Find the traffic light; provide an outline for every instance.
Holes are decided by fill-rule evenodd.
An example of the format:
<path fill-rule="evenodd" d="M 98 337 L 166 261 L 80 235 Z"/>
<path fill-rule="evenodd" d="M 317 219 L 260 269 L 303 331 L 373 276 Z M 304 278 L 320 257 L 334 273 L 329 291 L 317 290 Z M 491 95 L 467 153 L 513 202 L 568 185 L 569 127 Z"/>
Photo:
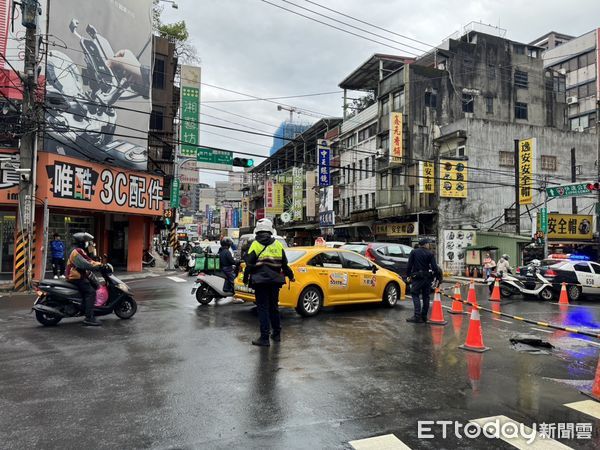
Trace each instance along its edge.
<path fill-rule="evenodd" d="M 163 214 L 164 218 L 164 222 L 168 230 L 170 228 L 172 220 L 172 209 L 166 209 Z"/>
<path fill-rule="evenodd" d="M 237 158 L 237 157 L 233 159 L 233 166 L 241 167 L 245 168 L 249 168 L 253 167 L 254 163 L 255 162 L 251 159 L 241 158 Z"/>
<path fill-rule="evenodd" d="M 596 182 L 592 183 L 588 183 L 587 186 L 586 186 L 589 191 L 599 191 L 600 189 L 600 182 Z"/>

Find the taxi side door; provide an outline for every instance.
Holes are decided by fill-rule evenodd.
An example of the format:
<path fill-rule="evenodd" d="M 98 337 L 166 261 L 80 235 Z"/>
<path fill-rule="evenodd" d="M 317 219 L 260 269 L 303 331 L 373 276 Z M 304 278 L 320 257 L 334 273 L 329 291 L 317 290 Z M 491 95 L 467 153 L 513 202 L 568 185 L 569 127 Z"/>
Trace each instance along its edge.
<path fill-rule="evenodd" d="M 349 286 L 348 301 L 359 301 L 372 300 L 379 297 L 380 286 L 377 285 L 377 275 L 373 271 L 373 264 L 364 257 L 352 252 L 343 252 L 342 256 L 343 260 L 343 266 L 349 277 Z"/>
<path fill-rule="evenodd" d="M 347 271 L 343 269 L 342 261 L 340 252 L 332 250 L 327 250 L 319 253 L 312 257 L 308 262 L 306 267 L 307 273 L 307 285 L 312 281 L 320 287 L 324 294 L 324 305 L 327 306 L 334 303 L 342 301 L 348 296 L 349 290 L 349 279 Z"/>

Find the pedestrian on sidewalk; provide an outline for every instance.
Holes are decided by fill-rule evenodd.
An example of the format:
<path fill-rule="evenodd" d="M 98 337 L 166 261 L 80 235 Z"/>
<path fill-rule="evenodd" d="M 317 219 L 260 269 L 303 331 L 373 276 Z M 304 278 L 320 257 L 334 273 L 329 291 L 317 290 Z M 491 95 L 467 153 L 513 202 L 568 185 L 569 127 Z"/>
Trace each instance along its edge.
<path fill-rule="evenodd" d="M 244 284 L 248 285 L 255 290 L 255 297 L 260 327 L 260 337 L 252 341 L 253 346 L 270 346 L 269 334 L 272 329 L 271 339 L 278 343 L 281 338 L 281 326 L 278 305 L 280 288 L 285 284 L 286 275 L 292 283 L 294 279 L 294 273 L 289 266 L 283 245 L 273 237 L 275 233 L 271 220 L 267 219 L 259 219 L 254 231 L 256 237 L 248 251 L 244 276 Z"/>
<path fill-rule="evenodd" d="M 486 253 L 483 262 L 486 278 L 489 278 L 492 272 L 496 267 L 496 263 L 491 257 L 490 253 Z"/>
<path fill-rule="evenodd" d="M 53 271 L 54 279 L 65 278 L 64 274 L 65 270 L 65 245 L 58 233 L 54 233 L 53 238 L 54 238 L 50 245 L 51 251 L 52 267 Z"/>
<path fill-rule="evenodd" d="M 428 313 L 430 301 L 430 295 L 432 284 L 434 279 L 439 277 L 441 272 L 436 262 L 434 254 L 430 250 L 430 246 L 431 240 L 424 238 L 419 240 L 418 247 L 410 253 L 407 269 L 407 276 L 410 281 L 410 289 L 414 306 L 414 316 L 407 319 L 407 322 L 416 323 L 423 323 L 427 322 Z"/>

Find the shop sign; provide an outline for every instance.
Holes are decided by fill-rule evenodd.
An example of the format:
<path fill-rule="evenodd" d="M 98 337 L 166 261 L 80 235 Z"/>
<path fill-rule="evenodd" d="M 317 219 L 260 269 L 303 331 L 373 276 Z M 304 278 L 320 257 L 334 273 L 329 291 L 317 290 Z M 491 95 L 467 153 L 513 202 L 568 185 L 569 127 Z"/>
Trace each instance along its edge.
<path fill-rule="evenodd" d="M 434 193 L 434 188 L 435 184 L 434 177 L 435 172 L 434 169 L 434 163 L 431 161 L 419 161 L 419 189 L 421 193 L 432 194 Z"/>
<path fill-rule="evenodd" d="M 592 219 L 592 215 L 580 215 L 566 214 L 550 213 L 548 215 L 547 226 L 547 235 L 549 240 L 590 240 L 593 238 Z M 538 220 L 541 220 L 541 213 L 540 215 Z"/>
<path fill-rule="evenodd" d="M 404 155 L 403 152 L 403 114 L 398 112 L 392 112 L 390 115 L 389 134 L 390 156 L 390 163 L 400 163 Z"/>
<path fill-rule="evenodd" d="M 319 140 L 317 145 L 318 159 L 318 168 L 319 186 L 325 187 L 330 185 L 330 173 L 331 151 L 328 140 Z"/>
<path fill-rule="evenodd" d="M 444 230 L 444 261 L 455 263 L 464 262 L 465 259 L 466 247 L 476 245 L 476 234 L 474 231 L 456 230 Z"/>
<path fill-rule="evenodd" d="M 276 183 L 272 180 L 267 180 L 265 186 L 265 213 L 268 215 L 275 215 L 283 213 L 284 199 L 283 184 Z"/>
<path fill-rule="evenodd" d="M 281 174 L 276 175 L 275 179 L 277 183 L 284 184 L 289 184 L 289 185 L 293 184 L 293 174 L 288 172 L 287 173 Z"/>
<path fill-rule="evenodd" d="M 196 161 L 187 161 L 182 164 L 179 171 L 179 178 L 182 184 L 192 184 L 196 185 L 199 184 L 199 173 Z"/>
<path fill-rule="evenodd" d="M 335 214 L 333 208 L 333 186 L 329 186 L 320 190 L 319 217 L 320 227 L 330 227 L 335 225 Z"/>
<path fill-rule="evenodd" d="M 398 223 L 378 224 L 374 226 L 374 234 L 379 235 L 391 237 L 399 237 L 418 236 L 418 222 L 405 222 L 403 223 Z"/>
<path fill-rule="evenodd" d="M 533 203 L 533 180 L 535 169 L 535 154 L 536 138 L 531 138 L 526 140 L 520 140 L 518 144 L 518 154 L 519 190 L 519 204 L 524 205 Z"/>
<path fill-rule="evenodd" d="M 292 216 L 292 220 L 297 221 L 301 221 L 303 218 L 303 181 L 303 169 L 300 167 L 294 167 L 292 170 L 292 210 L 291 208 Z"/>
<path fill-rule="evenodd" d="M 180 180 L 176 178 L 175 177 L 172 181 L 170 195 L 170 200 L 173 208 L 177 209 L 180 205 L 180 186 L 181 188 Z"/>
<path fill-rule="evenodd" d="M 162 177 L 110 167 L 54 154 L 39 152 L 37 179 L 38 189 L 37 196 L 42 199 L 48 199 L 49 206 L 78 209 L 84 209 L 108 212 L 125 213 L 144 215 L 161 215 L 163 210 L 163 181 Z"/>
<path fill-rule="evenodd" d="M 468 184 L 468 171 L 466 161 L 452 160 L 440 160 L 440 196 L 448 198 L 467 198 Z"/>
<path fill-rule="evenodd" d="M 0 204 L 14 204 L 18 203 L 19 185 L 20 178 L 19 173 L 14 170 L 20 167 L 20 155 L 14 151 L 2 151 L 0 153 Z"/>
<path fill-rule="evenodd" d="M 181 69 L 181 121 L 180 125 L 181 147 L 181 156 L 195 157 L 198 151 L 199 135 L 200 105 L 200 90 L 201 68 L 182 64 Z"/>
<path fill-rule="evenodd" d="M 306 217 L 316 217 L 316 196 L 314 192 L 316 184 L 316 175 L 314 171 L 307 171 L 306 174 Z"/>

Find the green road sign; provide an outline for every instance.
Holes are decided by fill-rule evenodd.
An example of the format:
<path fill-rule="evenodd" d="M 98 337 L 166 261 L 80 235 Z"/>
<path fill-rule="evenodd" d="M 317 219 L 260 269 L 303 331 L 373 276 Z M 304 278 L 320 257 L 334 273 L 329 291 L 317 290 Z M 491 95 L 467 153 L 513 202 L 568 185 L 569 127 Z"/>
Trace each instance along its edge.
<path fill-rule="evenodd" d="M 564 185 L 550 187 L 546 188 L 547 195 L 551 198 L 562 198 L 567 197 L 589 195 L 591 191 L 587 188 L 588 182 L 584 183 L 580 183 Z"/>
<path fill-rule="evenodd" d="M 182 105 L 181 108 L 181 155 L 191 157 L 196 156 L 197 150 L 197 145 L 199 141 L 199 119 L 200 97 L 200 89 L 193 87 L 182 87 L 181 96 Z"/>
<path fill-rule="evenodd" d="M 545 235 L 547 234 L 548 226 L 548 215 L 547 208 L 541 208 L 540 211 L 540 231 L 542 231 Z"/>
<path fill-rule="evenodd" d="M 233 158 L 233 153 L 228 151 L 218 150 L 201 147 L 197 149 L 197 156 L 198 168 L 218 170 L 225 170 L 229 171 L 232 170 Z"/>
<path fill-rule="evenodd" d="M 176 209 L 179 208 L 180 200 L 180 180 L 176 178 L 177 179 L 173 179 L 171 187 L 170 200 L 171 207 Z"/>

